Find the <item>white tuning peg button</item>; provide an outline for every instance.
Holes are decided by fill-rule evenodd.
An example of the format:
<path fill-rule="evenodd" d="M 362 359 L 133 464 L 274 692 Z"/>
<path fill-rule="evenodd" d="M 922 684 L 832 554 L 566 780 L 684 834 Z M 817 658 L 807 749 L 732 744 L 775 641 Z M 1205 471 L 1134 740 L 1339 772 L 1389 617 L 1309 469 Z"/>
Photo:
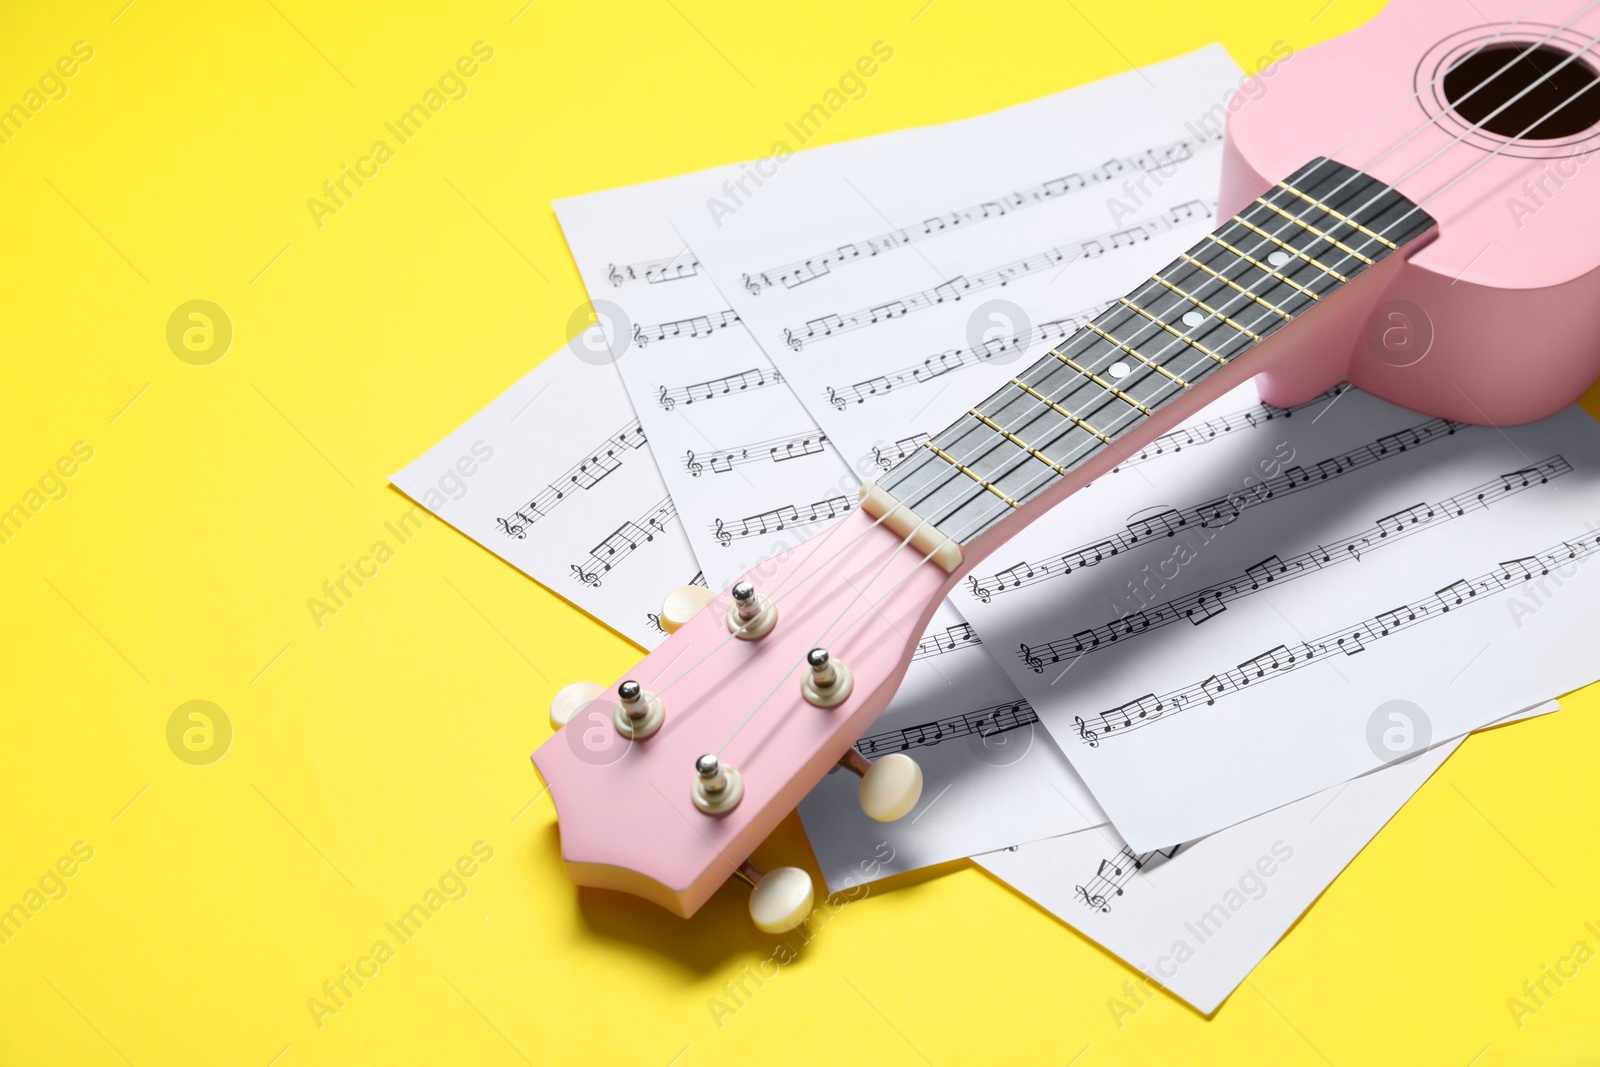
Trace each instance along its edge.
<path fill-rule="evenodd" d="M 901 753 L 894 753 L 874 761 L 862 775 L 859 797 L 863 811 L 874 820 L 882 822 L 893 822 L 908 814 L 916 805 L 922 793 L 923 775 L 919 765 L 910 757 Z"/>
<path fill-rule="evenodd" d="M 749 902 L 750 915 L 756 926 L 764 932 L 776 934 L 785 933 L 798 927 L 811 912 L 814 899 L 813 885 L 808 873 L 797 867 L 781 867 L 759 876 Z"/>
<path fill-rule="evenodd" d="M 567 686 L 557 692 L 552 699 L 549 712 L 552 729 L 558 730 L 568 722 L 581 708 L 595 699 L 603 692 L 602 685 L 590 682 L 578 682 Z"/>
<path fill-rule="evenodd" d="M 659 618 L 661 628 L 668 634 L 674 633 L 688 622 L 715 598 L 715 592 L 705 587 L 694 585 L 685 585 L 675 589 L 664 599 Z"/>

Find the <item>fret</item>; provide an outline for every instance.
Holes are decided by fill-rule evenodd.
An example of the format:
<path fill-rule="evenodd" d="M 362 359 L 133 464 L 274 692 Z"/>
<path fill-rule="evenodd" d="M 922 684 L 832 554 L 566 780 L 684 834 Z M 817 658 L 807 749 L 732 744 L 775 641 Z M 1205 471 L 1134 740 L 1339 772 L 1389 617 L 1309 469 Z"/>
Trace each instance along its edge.
<path fill-rule="evenodd" d="M 1149 415 L 1153 413 L 1151 409 L 1123 391 L 1106 381 L 1094 372 L 1084 367 L 1069 357 L 1053 350 L 1049 353 L 1055 356 L 1068 366 L 1075 370 L 1112 395 L 1137 408 L 1142 414 Z"/>
<path fill-rule="evenodd" d="M 1324 273 L 1342 283 L 1348 282 L 1349 278 L 1301 250 L 1264 230 L 1240 216 L 1236 214 L 1232 220 L 1271 242 L 1284 251 L 1314 266 Z"/>
<path fill-rule="evenodd" d="M 1190 388 L 1190 384 L 1172 373 L 1139 352 L 1130 345 L 1117 339 L 1091 322 L 1087 327 L 1101 337 L 1123 351 L 1170 379 L 1184 389 Z"/>
<path fill-rule="evenodd" d="M 1276 304 L 1268 302 L 1260 295 L 1250 291 L 1186 253 L 1180 253 L 1180 259 L 1223 283 L 1236 292 L 1249 298 L 1261 306 L 1277 314 L 1286 322 L 1292 320 L 1293 314 Z"/>
<path fill-rule="evenodd" d="M 938 446 L 929 441 L 924 444 L 936 455 L 998 497 L 1013 508 L 1020 507 L 1019 503 L 994 484 L 979 475 L 974 471 L 955 459 Z"/>
<path fill-rule="evenodd" d="M 1296 224 L 1326 242 L 1367 265 L 1373 265 L 1374 260 L 1299 218 L 1285 211 L 1278 206 L 1262 198 L 1257 198 L 1255 202 L 1263 206 L 1292 223 Z"/>
<path fill-rule="evenodd" d="M 1392 251 L 1399 248 L 1394 242 L 1358 223 L 1286 182 L 1281 181 L 1276 183 L 1277 187 L 1285 190 L 1309 204 L 1321 209 L 1343 224 L 1349 225 L 1364 235 L 1383 244 Z"/>
<path fill-rule="evenodd" d="M 1180 331 L 1125 297 L 1119 300 L 1138 314 L 1202 353 L 1214 360 L 1220 365 L 1224 365 L 1229 361 L 1191 337 L 1191 332 Z"/>
<path fill-rule="evenodd" d="M 968 412 L 974 417 L 1018 447 L 1022 449 L 1060 474 L 1065 474 L 1068 470 L 1057 462 L 1028 444 L 993 421 L 975 409 Z"/>
<path fill-rule="evenodd" d="M 1210 234 L 1206 238 L 1240 259 L 1256 267 L 1265 273 L 1275 278 L 1315 301 L 1320 301 L 1321 297 L 1312 290 L 1300 285 L 1281 273 L 1275 268 L 1258 260 L 1214 234 Z"/>
<path fill-rule="evenodd" d="M 1157 273 L 1152 279 L 1190 303 L 1196 308 L 1225 323 L 1253 340 L 1258 341 L 1262 339 L 1261 335 L 1246 327 L 1199 298 L 1189 293 Z"/>
<path fill-rule="evenodd" d="M 1369 267 L 1431 229 L 1436 223 L 1402 195 L 1364 174 L 1325 158 L 1308 164 L 1111 306 L 885 473 L 878 488 L 920 520 L 956 542 L 969 542 L 1108 447 L 1122 451 L 1122 440 L 1165 405 L 1257 345 Z M 1264 260 L 1276 249 L 1294 258 L 1277 267 Z M 1197 311 L 1207 317 L 1190 328 L 1182 318 Z"/>

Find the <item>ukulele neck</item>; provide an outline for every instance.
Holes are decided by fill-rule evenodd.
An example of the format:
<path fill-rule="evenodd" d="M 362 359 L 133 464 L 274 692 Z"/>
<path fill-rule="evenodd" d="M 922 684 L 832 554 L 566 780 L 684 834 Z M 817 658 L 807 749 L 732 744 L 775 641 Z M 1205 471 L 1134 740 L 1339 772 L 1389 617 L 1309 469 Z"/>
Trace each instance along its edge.
<path fill-rule="evenodd" d="M 1319 157 L 1274 187 L 899 463 L 863 495 L 867 512 L 923 523 L 918 542 L 968 544 L 1107 450 L 1130 455 L 1158 432 L 1155 416 L 1174 401 L 1202 387 L 1207 379 L 1331 297 L 1362 273 L 1428 232 L 1436 222 L 1406 197 L 1367 174 Z"/>

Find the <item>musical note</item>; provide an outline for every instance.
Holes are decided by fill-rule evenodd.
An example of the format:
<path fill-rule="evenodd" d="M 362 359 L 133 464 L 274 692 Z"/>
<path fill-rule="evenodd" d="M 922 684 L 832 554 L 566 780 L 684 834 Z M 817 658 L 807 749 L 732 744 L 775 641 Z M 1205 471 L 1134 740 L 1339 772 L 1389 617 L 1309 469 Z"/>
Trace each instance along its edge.
<path fill-rule="evenodd" d="M 1080 258 L 1093 259 L 1125 245 L 1115 244 L 1116 235 L 1140 231 L 1146 236 L 1171 230 L 1207 215 L 1186 211 L 1191 208 L 1207 213 L 1214 205 L 1195 203 L 1168 211 L 1124 229 L 1084 239 L 1074 244 L 1051 248 L 970 276 L 959 276 L 918 292 L 847 314 L 833 313 L 807 321 L 803 326 L 783 328 L 784 342 L 797 352 L 812 343 L 962 299 L 965 295 L 1007 285 L 1018 277 L 1038 272 L 1057 269 Z"/>
<path fill-rule="evenodd" d="M 515 510 L 511 515 L 495 518 L 494 525 L 502 534 L 519 540 L 525 538 L 528 528 L 549 514 L 551 510 L 565 500 L 573 488 L 588 490 L 618 469 L 629 451 L 636 450 L 647 443 L 641 424 L 634 420 L 593 449 L 589 456 L 564 472 L 553 482 Z"/>
<path fill-rule="evenodd" d="M 786 505 L 736 520 L 716 519 L 713 525 L 713 534 L 723 547 L 727 547 L 735 540 L 764 535 L 793 527 L 804 528 L 848 513 L 856 504 L 856 500 L 840 495 L 807 505 Z"/>
<path fill-rule="evenodd" d="M 731 472 L 735 466 L 756 462 L 780 463 L 823 453 L 828 438 L 823 434 L 815 430 L 803 433 L 700 454 L 689 451 L 684 467 L 693 477 L 698 477 L 706 466 L 714 474 Z"/>
<path fill-rule="evenodd" d="M 685 248 L 675 256 L 666 259 L 646 261 L 634 264 L 619 266 L 615 264 L 608 265 L 606 276 L 614 287 L 620 287 L 626 283 L 643 279 L 649 284 L 658 284 L 695 276 L 698 272 L 700 264 L 689 249 Z"/>
<path fill-rule="evenodd" d="M 1083 885 L 1075 885 L 1075 894 L 1087 907 L 1109 914 L 1111 899 L 1123 896 L 1130 882 L 1136 874 L 1171 859 L 1182 845 L 1176 845 L 1137 855 L 1126 845 L 1113 858 L 1100 860 L 1094 876 Z"/>
<path fill-rule="evenodd" d="M 1098 747 L 1101 737 L 1117 737 L 1194 708 L 1213 706 L 1228 695 L 1263 685 L 1309 666 L 1329 654 L 1358 655 L 1376 642 L 1390 640 L 1414 628 L 1477 604 L 1482 604 L 1565 562 L 1600 555 L 1600 534 L 1591 533 L 1583 538 L 1562 541 L 1531 555 L 1501 563 L 1478 577 L 1460 580 L 1410 603 L 1386 610 L 1325 635 L 1291 645 L 1279 645 L 1228 670 L 1156 697 L 1150 695 L 1106 711 L 1093 720 L 1100 728 L 1091 737 L 1079 736 L 1087 747 Z M 1536 467 L 1553 475 L 1566 462 L 1558 457 Z M 1529 478 L 1529 488 L 1543 483 L 1541 479 Z"/>
<path fill-rule="evenodd" d="M 730 395 L 734 393 L 781 384 L 783 380 L 781 373 L 771 368 L 753 368 L 738 373 L 674 389 L 662 386 L 657 398 L 658 404 L 665 410 L 671 411 L 679 403 L 689 405 Z"/>
<path fill-rule="evenodd" d="M 861 738 L 854 747 L 864 756 L 891 751 L 905 751 L 914 748 L 935 746 L 947 740 L 965 737 L 992 738 L 1001 734 L 1030 727 L 1038 722 L 1038 717 L 1026 700 L 1019 699 L 1000 704 L 942 718 L 934 721 L 882 732 Z"/>
<path fill-rule="evenodd" d="M 669 495 L 636 519 L 624 522 L 588 551 L 588 560 L 583 564 L 571 564 L 571 573 L 583 584 L 593 587 L 600 586 L 603 577 L 644 545 L 653 542 L 655 538 L 678 513 Z"/>
<path fill-rule="evenodd" d="M 663 342 L 680 338 L 701 338 L 710 336 L 717 331 L 742 321 L 731 308 L 709 315 L 701 315 L 654 325 L 635 325 L 633 332 L 633 341 L 642 348 L 653 342 Z"/>
<path fill-rule="evenodd" d="M 1526 485 L 1515 479 L 1508 487 L 1502 476 L 1431 505 L 1420 505 L 1406 510 L 1419 516 L 1416 522 L 1397 526 L 1388 515 L 1378 521 L 1378 525 L 1283 560 L 1275 555 L 1247 567 L 1241 575 L 1220 581 L 1215 586 L 1144 607 L 1140 611 L 1084 631 L 1029 647 L 1041 662 L 1072 661 L 1120 638 L 1124 640 L 1184 619 L 1198 626 L 1226 610 L 1228 604 L 1267 587 L 1362 559 L 1364 552 L 1377 550 L 1410 536 L 1423 533 L 1488 507 L 1487 497 L 1533 490 L 1573 471 L 1572 465 L 1559 454 L 1530 467 Z M 1031 582 L 1028 568 L 1043 568 L 1053 564 L 1020 564 L 997 573 L 990 581 L 998 583 L 993 591 L 970 574 L 967 580 L 970 590 L 982 589 L 986 598 L 1008 590 L 1015 581 Z M 1445 610 L 1476 594 L 1459 583 L 1436 594 Z M 1502 565 L 1508 574 L 1527 575 L 1528 562 L 1514 561 Z M 1377 617 L 1379 628 L 1388 625 L 1385 614 Z"/>
<path fill-rule="evenodd" d="M 1220 133 L 1206 131 L 1112 160 L 1095 167 L 1053 178 L 1026 189 L 1009 192 L 926 219 L 920 226 L 863 238 L 788 264 L 744 275 L 741 283 L 754 295 L 779 282 L 790 289 L 827 275 L 834 268 L 932 239 L 951 230 L 998 218 L 1117 178 L 1131 170 L 1160 170 L 1165 177 L 1172 166 L 1189 161 L 1198 150 L 1220 139 Z"/>
<path fill-rule="evenodd" d="M 982 645 L 980 639 L 969 623 L 963 623 L 948 627 L 941 633 L 928 634 L 918 643 L 912 659 L 923 659 L 956 651 L 960 648 Z"/>
<path fill-rule="evenodd" d="M 1239 520 L 1244 513 L 1271 500 L 1324 485 L 1344 474 L 1366 468 L 1400 453 L 1381 444 L 1381 439 L 1323 461 L 1331 472 L 1318 479 L 1290 476 L 1286 471 L 1261 482 L 1258 493 L 1232 494 L 1183 509 L 1162 508 L 1149 515 L 1131 520 L 1121 531 L 1106 539 L 1044 559 L 1021 564 L 977 582 L 995 596 L 1068 574 L 1167 535 L 1190 528 L 1215 529 Z M 1407 435 L 1410 449 L 1451 436 L 1458 424 L 1435 418 L 1411 428 Z M 1419 505 L 1417 526 L 1436 521 L 1426 505 Z M 1432 507 L 1465 509 L 1465 501 L 1457 498 Z M 1490 486 L 1498 492 L 1504 491 L 1501 478 Z M 1547 463 L 1566 464 L 1566 460 L 1556 457 Z"/>

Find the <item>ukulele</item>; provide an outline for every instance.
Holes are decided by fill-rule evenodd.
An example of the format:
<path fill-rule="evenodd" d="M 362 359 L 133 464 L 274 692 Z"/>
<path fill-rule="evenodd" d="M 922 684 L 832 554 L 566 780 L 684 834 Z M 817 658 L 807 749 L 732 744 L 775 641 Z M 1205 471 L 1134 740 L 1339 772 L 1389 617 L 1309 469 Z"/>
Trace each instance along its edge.
<path fill-rule="evenodd" d="M 903 752 L 869 762 L 852 746 L 889 702 L 936 607 L 968 571 L 1029 523 L 1236 385 L 1259 375 L 1262 399 L 1280 408 L 1304 404 L 1342 380 L 1427 415 L 1496 426 L 1537 420 L 1573 402 L 1600 372 L 1600 199 L 1578 173 L 1600 145 L 1600 0 L 1563 0 L 1560 21 L 1529 21 L 1503 1 L 1396 0 L 1368 25 L 1259 72 L 1229 105 L 1218 228 L 861 491 L 859 508 L 802 544 L 760 565 L 721 595 L 689 586 L 668 595 L 660 620 L 671 635 L 608 694 L 583 682 L 558 694 L 551 717 L 563 726 L 532 757 L 556 804 L 565 869 L 578 885 L 626 891 L 688 918 L 732 875 L 751 882 L 750 915 L 762 930 L 781 933 L 805 921 L 814 901 L 810 875 L 795 867 L 761 873 L 747 857 L 822 776 L 838 766 L 861 776 L 862 805 L 871 817 L 893 821 L 917 805 L 922 773 Z"/>

